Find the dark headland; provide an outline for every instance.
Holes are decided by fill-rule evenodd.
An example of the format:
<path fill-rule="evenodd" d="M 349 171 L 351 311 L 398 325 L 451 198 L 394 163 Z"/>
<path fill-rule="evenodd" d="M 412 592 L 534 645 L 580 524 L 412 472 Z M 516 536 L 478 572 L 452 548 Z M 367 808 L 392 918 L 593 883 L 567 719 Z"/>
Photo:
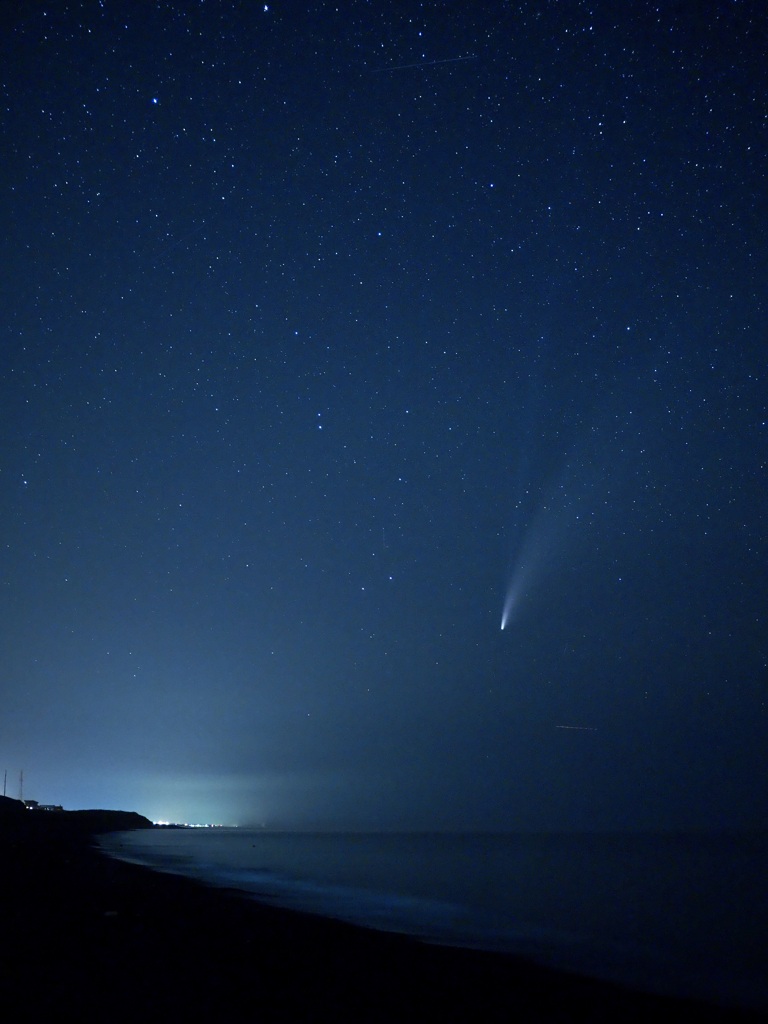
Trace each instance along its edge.
<path fill-rule="evenodd" d="M 148 1020 L 290 1022 L 363 1022 L 620 1021 L 758 1021 L 758 1015 L 632 992 L 612 985 L 553 972 L 507 956 L 439 947 L 259 904 L 232 893 L 110 859 L 93 847 L 98 833 L 152 826 L 137 813 L 108 811 L 28 811 L 19 802 L 0 797 L 0 866 L 2 913 L 0 960 L 0 1013 L 5 1024 L 45 1021 L 112 1022 Z"/>

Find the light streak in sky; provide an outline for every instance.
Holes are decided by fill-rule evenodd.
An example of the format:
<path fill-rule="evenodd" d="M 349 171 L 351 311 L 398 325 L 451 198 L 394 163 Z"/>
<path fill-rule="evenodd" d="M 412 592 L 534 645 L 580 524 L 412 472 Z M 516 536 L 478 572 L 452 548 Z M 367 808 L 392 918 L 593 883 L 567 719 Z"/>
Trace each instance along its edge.
<path fill-rule="evenodd" d="M 373 69 L 373 73 L 383 73 L 422 67 L 430 67 L 443 64 L 463 62 L 476 59 L 478 55 L 469 55 L 453 58 L 447 58 L 436 60 L 424 61 L 402 65 L 384 67 L 382 68 Z"/>
<path fill-rule="evenodd" d="M 527 589 L 530 579 L 530 572 L 527 566 L 521 565 L 515 572 L 508 588 L 502 611 L 501 624 L 501 631 L 505 630 L 517 612 L 517 608 Z"/>
<path fill-rule="evenodd" d="M 566 730 L 581 731 L 590 731 L 594 732 L 598 731 L 596 727 L 592 727 L 576 725 L 556 725 L 555 728 L 560 729 Z"/>
<path fill-rule="evenodd" d="M 517 589 L 512 585 L 509 589 L 504 603 L 501 620 L 501 631 L 505 630 L 510 620 L 517 597 Z"/>

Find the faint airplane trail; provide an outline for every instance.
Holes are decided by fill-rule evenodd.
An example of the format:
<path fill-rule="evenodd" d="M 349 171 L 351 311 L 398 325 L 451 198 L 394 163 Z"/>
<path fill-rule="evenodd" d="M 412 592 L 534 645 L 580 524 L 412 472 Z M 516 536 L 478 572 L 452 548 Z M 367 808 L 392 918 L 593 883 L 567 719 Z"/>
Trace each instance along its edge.
<path fill-rule="evenodd" d="M 469 55 L 455 58 L 448 58 L 436 60 L 419 62 L 403 65 L 383 67 L 383 68 L 372 69 L 372 73 L 392 72 L 395 71 L 421 67 L 426 67 L 449 63 L 460 62 L 477 59 L 477 55 Z"/>
<path fill-rule="evenodd" d="M 182 245 L 182 244 L 198 234 L 206 227 L 206 222 L 204 221 L 193 229 L 179 238 L 168 242 L 159 249 L 154 257 L 153 262 L 157 262 Z"/>

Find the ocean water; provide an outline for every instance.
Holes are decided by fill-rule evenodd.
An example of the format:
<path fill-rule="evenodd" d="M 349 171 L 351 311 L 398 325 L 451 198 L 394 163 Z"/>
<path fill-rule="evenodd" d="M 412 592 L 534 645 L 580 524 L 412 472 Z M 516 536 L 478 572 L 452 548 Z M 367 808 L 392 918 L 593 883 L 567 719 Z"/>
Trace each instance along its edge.
<path fill-rule="evenodd" d="M 185 829 L 129 832 L 103 837 L 102 845 L 112 856 L 242 891 L 259 900 L 385 930 L 416 935 L 428 941 L 512 952 L 548 965 L 621 982 L 650 991 L 698 997 L 726 1005 L 768 1009 L 768 834 L 404 834 L 296 833 L 225 829 Z"/>

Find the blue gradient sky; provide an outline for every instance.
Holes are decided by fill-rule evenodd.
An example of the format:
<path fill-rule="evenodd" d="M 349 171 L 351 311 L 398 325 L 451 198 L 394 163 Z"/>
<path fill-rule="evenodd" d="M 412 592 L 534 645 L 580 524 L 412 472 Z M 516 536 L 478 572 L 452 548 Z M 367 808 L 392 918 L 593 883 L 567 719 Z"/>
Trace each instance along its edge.
<path fill-rule="evenodd" d="M 645 828 L 763 824 L 767 810 L 766 447 L 766 16 L 756 4 L 545 4 L 140 4 L 5 5 L 2 17 L 2 327 L 0 758 L 13 796 L 23 767 L 27 796 L 71 806 L 123 806 L 160 818 L 321 827 Z M 498 628 L 509 589 L 518 594 L 508 629 Z"/>

